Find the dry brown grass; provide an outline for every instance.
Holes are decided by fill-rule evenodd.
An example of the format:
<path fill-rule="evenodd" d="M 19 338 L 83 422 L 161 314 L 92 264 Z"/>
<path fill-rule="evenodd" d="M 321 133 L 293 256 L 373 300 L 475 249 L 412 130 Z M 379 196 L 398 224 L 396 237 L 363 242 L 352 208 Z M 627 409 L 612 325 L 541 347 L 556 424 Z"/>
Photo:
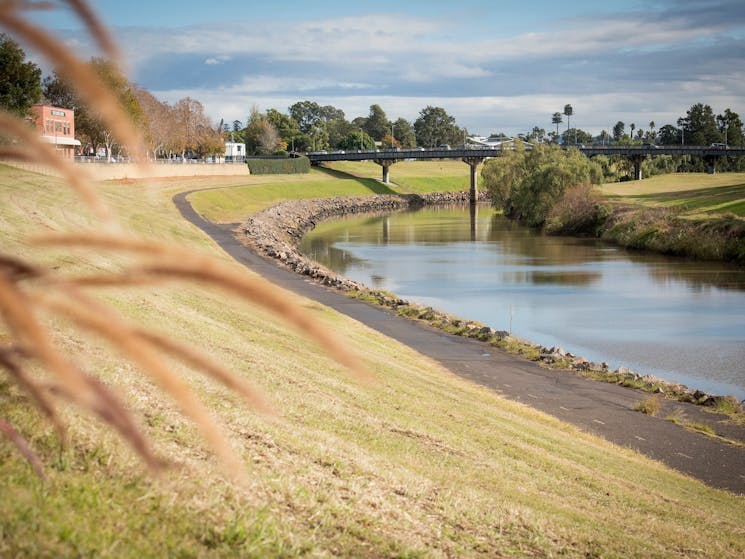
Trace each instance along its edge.
<path fill-rule="evenodd" d="M 16 142 L 2 148 L 2 154 L 54 167 L 97 220 L 96 231 L 84 230 L 40 234 L 31 245 L 41 250 L 50 246 L 89 248 L 115 256 L 126 252 L 130 263 L 117 273 L 81 277 L 73 270 L 47 268 L 33 262 L 33 254 L 0 254 L 0 313 L 9 336 L 0 348 L 0 366 L 52 423 L 64 440 L 65 427 L 56 410 L 58 397 L 68 401 L 93 414 L 120 434 L 152 469 L 159 470 L 165 463 L 156 455 L 134 416 L 112 389 L 100 381 L 85 363 L 78 363 L 58 347 L 44 317 L 57 316 L 107 341 L 125 358 L 156 381 L 198 427 L 234 480 L 244 477 L 243 466 L 204 403 L 168 363 L 168 356 L 195 367 L 242 396 L 249 405 L 265 413 L 271 409 L 265 398 L 244 381 L 204 355 L 165 336 L 128 322 L 113 308 L 90 295 L 87 290 L 107 285 L 143 285 L 174 280 L 212 284 L 273 311 L 317 341 L 329 354 L 354 371 L 359 378 L 370 378 L 358 360 L 326 331 L 318 327 L 308 315 L 285 300 L 274 286 L 259 278 L 241 274 L 210 257 L 147 239 L 133 238 L 123 231 L 115 215 L 99 196 L 86 173 L 72 163 L 59 157 L 51 145 L 43 143 L 21 119 L 0 111 L 0 131 Z M 99 112 L 101 118 L 135 159 L 145 153 L 140 137 L 113 95 L 83 61 L 55 38 L 23 17 L 23 9 L 40 7 L 27 2 L 0 2 L 0 24 L 43 54 L 69 83 L 75 83 L 81 97 Z M 68 3 L 107 54 L 116 58 L 116 47 L 86 1 L 72 0 Z M 25 438 L 8 422 L 0 418 L 0 430 L 42 476 L 41 464 Z M 38 374 L 38 363 L 47 374 Z"/>

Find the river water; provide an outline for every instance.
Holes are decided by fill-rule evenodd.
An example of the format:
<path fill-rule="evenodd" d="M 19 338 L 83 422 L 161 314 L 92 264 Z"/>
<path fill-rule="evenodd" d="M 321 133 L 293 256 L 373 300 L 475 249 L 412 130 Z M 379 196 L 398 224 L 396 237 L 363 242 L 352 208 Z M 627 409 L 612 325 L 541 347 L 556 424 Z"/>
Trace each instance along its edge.
<path fill-rule="evenodd" d="M 731 394 L 745 400 L 745 269 L 714 263 L 705 263 L 623 250 L 594 240 L 544 236 L 505 219 L 488 206 L 432 207 L 385 216 L 357 216 L 321 224 L 302 239 L 301 252 L 336 272 L 371 287 L 390 291 L 405 299 L 429 305 L 465 319 L 476 320 L 529 341 L 558 347 L 596 361 L 606 361 L 613 368 L 623 365 L 642 374 L 651 374 L 714 394 Z"/>

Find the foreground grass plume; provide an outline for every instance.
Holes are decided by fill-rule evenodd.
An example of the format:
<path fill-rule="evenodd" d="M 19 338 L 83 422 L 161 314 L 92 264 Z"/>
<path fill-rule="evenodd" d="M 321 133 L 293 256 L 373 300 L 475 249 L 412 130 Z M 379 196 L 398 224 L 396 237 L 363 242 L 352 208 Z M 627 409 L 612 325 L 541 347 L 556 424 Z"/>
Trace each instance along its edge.
<path fill-rule="evenodd" d="M 84 364 L 75 362 L 58 347 L 44 317 L 49 315 L 67 318 L 79 328 L 106 340 L 126 359 L 148 374 L 179 404 L 182 412 L 193 420 L 234 479 L 242 479 L 244 468 L 206 406 L 168 364 L 167 355 L 198 369 L 241 395 L 250 406 L 265 413 L 272 410 L 264 397 L 250 385 L 203 354 L 163 335 L 126 321 L 115 309 L 90 296 L 85 290 L 102 285 L 147 285 L 168 280 L 207 283 L 226 289 L 237 296 L 259 304 L 280 315 L 321 344 L 337 360 L 354 371 L 358 378 L 371 378 L 358 359 L 296 307 L 286 301 L 278 289 L 262 279 L 241 274 L 207 256 L 149 240 L 135 239 L 124 232 L 117 218 L 100 196 L 86 173 L 58 155 L 52 146 L 44 143 L 19 117 L 0 111 L 0 131 L 13 142 L 0 148 L 0 155 L 38 163 L 55 169 L 78 195 L 96 221 L 97 231 L 72 231 L 37 237 L 35 246 L 71 248 L 76 246 L 134 255 L 132 266 L 117 274 L 84 277 L 61 270 L 53 271 L 33 262 L 34 254 L 0 254 L 0 312 L 9 336 L 0 347 L 0 366 L 49 420 L 65 441 L 65 426 L 56 410 L 58 397 L 66 400 L 93 414 L 116 430 L 151 468 L 159 470 L 165 463 L 157 457 L 138 422 L 114 390 L 102 383 Z M 144 162 L 143 141 L 113 95 L 84 62 L 43 29 L 30 23 L 22 14 L 23 8 L 38 8 L 38 4 L 19 2 L 0 2 L 0 24 L 41 52 L 70 83 L 75 83 L 81 97 L 99 112 L 99 116 L 133 157 Z M 67 2 L 103 50 L 115 61 L 119 58 L 114 43 L 86 1 L 74 0 Z M 42 466 L 27 441 L 9 422 L 0 418 L 0 430 L 39 473 Z M 49 376 L 39 376 L 34 365 L 40 364 Z"/>

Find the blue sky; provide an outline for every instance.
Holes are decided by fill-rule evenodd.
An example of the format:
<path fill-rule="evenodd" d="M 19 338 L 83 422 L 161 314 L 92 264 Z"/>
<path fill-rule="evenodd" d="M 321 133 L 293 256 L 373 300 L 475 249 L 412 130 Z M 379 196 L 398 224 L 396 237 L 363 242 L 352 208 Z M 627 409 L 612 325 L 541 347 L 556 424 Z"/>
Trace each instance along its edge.
<path fill-rule="evenodd" d="M 431 0 L 359 2 L 330 0 L 261 2 L 127 1 L 100 0 L 91 4 L 112 30 L 123 51 L 129 78 L 169 103 L 188 96 L 201 101 L 212 120 L 245 120 L 252 108 L 285 110 L 296 101 L 308 99 L 343 109 L 348 120 L 368 114 L 370 104 L 379 103 L 391 121 L 401 116 L 413 122 L 426 105 L 442 106 L 463 126 L 480 135 L 503 130 L 511 135 L 538 126 L 551 131 L 551 114 L 573 104 L 572 124 L 595 133 L 620 121 L 645 129 L 652 120 L 658 126 L 673 123 L 695 102 L 709 103 L 717 114 L 729 108 L 745 116 L 745 0 L 558 1 L 491 1 L 443 2 Z M 87 35 L 59 1 L 61 11 L 36 16 L 36 21 L 52 29 L 86 57 L 96 54 Z"/>

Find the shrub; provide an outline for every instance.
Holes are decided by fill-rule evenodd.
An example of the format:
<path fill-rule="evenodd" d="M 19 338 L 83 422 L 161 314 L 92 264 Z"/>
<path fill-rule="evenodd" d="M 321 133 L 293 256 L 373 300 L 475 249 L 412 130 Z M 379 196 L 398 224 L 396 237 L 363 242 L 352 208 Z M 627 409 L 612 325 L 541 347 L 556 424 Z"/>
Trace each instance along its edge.
<path fill-rule="evenodd" d="M 634 410 L 648 415 L 655 416 L 660 412 L 662 406 L 659 396 L 653 396 L 643 400 L 639 402 L 634 406 Z"/>
<path fill-rule="evenodd" d="M 544 224 L 552 208 L 568 188 L 580 184 L 598 184 L 603 176 L 600 166 L 590 161 L 575 148 L 564 150 L 559 147 L 545 144 L 535 144 L 528 150 L 518 143 L 516 149 L 486 163 L 482 172 L 484 185 L 490 193 L 494 204 L 502 209 L 507 216 L 518 219 L 530 226 L 539 227 Z"/>
<path fill-rule="evenodd" d="M 610 209 L 602 203 L 602 196 L 588 184 L 584 184 L 568 188 L 550 210 L 545 225 L 546 232 L 551 233 L 575 235 L 585 234 L 597 236 L 599 229 L 610 214 Z"/>
<path fill-rule="evenodd" d="M 310 160 L 306 157 L 291 157 L 286 158 L 250 158 L 246 160 L 251 174 L 287 174 L 308 173 L 310 169 Z"/>

